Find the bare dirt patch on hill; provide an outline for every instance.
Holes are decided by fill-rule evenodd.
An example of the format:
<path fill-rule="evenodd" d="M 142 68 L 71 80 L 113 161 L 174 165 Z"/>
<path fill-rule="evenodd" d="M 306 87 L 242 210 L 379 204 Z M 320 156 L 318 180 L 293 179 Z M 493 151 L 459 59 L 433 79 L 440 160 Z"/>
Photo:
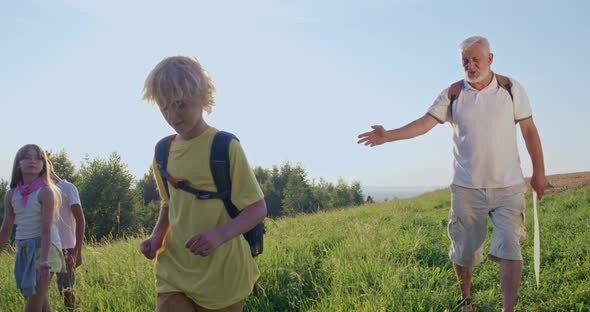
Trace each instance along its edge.
<path fill-rule="evenodd" d="M 549 182 L 552 186 L 546 190 L 545 194 L 557 194 L 572 191 L 578 190 L 590 186 L 590 172 L 578 172 L 574 173 L 570 173 L 549 175 L 548 174 L 547 178 Z M 527 178 L 527 185 L 529 182 L 530 178 Z"/>

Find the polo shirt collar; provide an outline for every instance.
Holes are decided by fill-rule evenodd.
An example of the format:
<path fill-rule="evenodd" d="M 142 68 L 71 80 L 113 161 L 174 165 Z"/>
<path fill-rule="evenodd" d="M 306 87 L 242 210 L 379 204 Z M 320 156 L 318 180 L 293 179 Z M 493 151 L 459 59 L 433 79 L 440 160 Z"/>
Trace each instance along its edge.
<path fill-rule="evenodd" d="M 488 92 L 491 90 L 496 90 L 499 86 L 496 78 L 496 74 L 493 72 L 492 71 L 493 77 L 493 78 L 489 85 L 484 88 L 485 89 L 479 90 L 479 91 L 475 89 L 468 83 L 466 79 L 463 80 L 463 90 L 470 90 L 476 92 Z"/>

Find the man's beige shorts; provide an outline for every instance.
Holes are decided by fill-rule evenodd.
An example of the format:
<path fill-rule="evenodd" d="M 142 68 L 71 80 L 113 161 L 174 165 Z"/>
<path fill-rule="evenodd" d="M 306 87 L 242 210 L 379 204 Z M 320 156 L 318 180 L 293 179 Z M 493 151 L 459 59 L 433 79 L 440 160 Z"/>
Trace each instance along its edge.
<path fill-rule="evenodd" d="M 479 189 L 466 188 L 456 185 L 451 185 L 452 195 L 451 209 L 449 214 L 448 235 L 451 241 L 449 256 L 454 263 L 466 267 L 472 267 L 483 261 L 483 247 L 487 231 L 487 216 L 489 215 L 493 225 L 493 233 L 490 254 L 491 259 L 495 258 L 511 260 L 522 260 L 521 249 L 520 245 L 526 235 L 524 220 L 525 205 L 524 194 L 527 188 L 526 184 L 519 184 L 505 188 Z"/>

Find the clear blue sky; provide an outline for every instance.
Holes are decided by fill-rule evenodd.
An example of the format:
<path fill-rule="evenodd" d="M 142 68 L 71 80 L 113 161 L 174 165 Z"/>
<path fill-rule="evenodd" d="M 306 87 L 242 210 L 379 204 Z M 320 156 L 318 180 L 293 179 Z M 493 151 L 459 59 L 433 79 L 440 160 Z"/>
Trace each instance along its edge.
<path fill-rule="evenodd" d="M 1 120 L 0 177 L 8 180 L 15 152 L 25 143 L 35 143 L 55 151 L 65 149 L 78 167 L 84 156 L 106 158 L 115 150 L 138 178 L 148 171 L 155 141 L 172 132 L 156 108 L 141 100 L 143 81 L 150 69 L 164 57 L 179 54 L 197 57 L 211 75 L 217 87 L 217 105 L 211 115 L 204 117 L 212 125 L 238 134 L 252 165 L 270 168 L 286 161 L 302 164 L 312 178 L 357 180 L 366 186 L 426 186 L 450 184 L 452 174 L 451 128 L 447 123 L 416 139 L 372 148 L 356 145 L 356 136 L 374 124 L 383 124 L 387 129 L 398 127 L 424 114 L 441 90 L 462 77 L 457 44 L 473 34 L 488 36 L 495 56 L 493 70 L 517 79 L 527 90 L 544 147 L 547 174 L 590 170 L 590 145 L 586 137 L 590 130 L 590 104 L 586 95 L 590 74 L 590 6 L 588 1 L 440 1 L 436 0 L 296 1 L 79 1 L 22 1 L 0 1 L 0 86 Z M 525 175 L 531 175 L 530 159 L 520 138 L 521 161 Z"/>

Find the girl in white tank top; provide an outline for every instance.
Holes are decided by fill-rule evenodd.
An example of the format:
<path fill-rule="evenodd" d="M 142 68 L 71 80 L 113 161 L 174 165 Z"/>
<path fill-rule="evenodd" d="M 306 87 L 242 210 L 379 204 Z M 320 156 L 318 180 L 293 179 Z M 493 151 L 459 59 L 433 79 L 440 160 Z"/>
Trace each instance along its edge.
<path fill-rule="evenodd" d="M 6 204 L 3 222 L 0 228 L 0 250 L 4 247 L 8 241 L 14 225 L 16 224 L 16 241 L 17 251 L 15 267 L 15 277 L 18 287 L 26 298 L 26 308 L 35 311 L 50 310 L 47 294 L 53 272 L 61 272 L 64 267 L 64 262 L 57 225 L 61 196 L 58 189 L 49 177 L 49 167 L 47 156 L 42 148 L 32 143 L 24 146 L 17 152 L 13 166 L 10 188 L 6 195 Z"/>

